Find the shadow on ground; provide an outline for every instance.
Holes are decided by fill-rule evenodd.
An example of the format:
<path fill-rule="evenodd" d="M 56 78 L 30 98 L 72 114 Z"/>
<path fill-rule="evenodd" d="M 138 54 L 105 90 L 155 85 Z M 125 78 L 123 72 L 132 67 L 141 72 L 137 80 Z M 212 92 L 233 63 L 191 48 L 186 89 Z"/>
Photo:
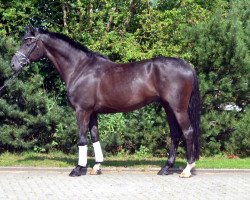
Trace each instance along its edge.
<path fill-rule="evenodd" d="M 109 167 L 139 167 L 143 168 L 152 167 L 159 167 L 159 168 L 165 165 L 166 160 L 164 158 L 155 160 L 153 159 L 130 159 L 126 160 L 112 159 L 108 158 L 103 162 L 102 166 Z M 77 159 L 74 157 L 70 158 L 62 156 L 52 156 L 52 157 L 41 154 L 42 155 L 33 155 L 23 159 L 21 159 L 18 161 L 20 164 L 25 163 L 32 163 L 38 167 L 41 162 L 50 163 L 54 163 L 52 162 L 60 163 L 64 163 L 64 165 L 65 166 L 75 166 L 77 163 Z M 187 164 L 183 161 L 176 161 L 175 166 L 175 168 L 182 168 Z M 94 165 L 95 161 L 94 158 L 88 158 L 88 164 L 90 167 Z M 49 165 L 48 163 L 47 166 Z M 63 166 L 63 165 L 59 165 L 62 166 Z"/>

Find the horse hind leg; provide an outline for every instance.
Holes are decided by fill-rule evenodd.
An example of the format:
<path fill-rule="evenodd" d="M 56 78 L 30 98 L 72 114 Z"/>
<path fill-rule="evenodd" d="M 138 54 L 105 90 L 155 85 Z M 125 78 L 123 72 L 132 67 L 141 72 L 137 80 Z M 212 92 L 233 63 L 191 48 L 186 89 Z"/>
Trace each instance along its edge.
<path fill-rule="evenodd" d="M 191 171 L 195 166 L 194 150 L 193 133 L 194 132 L 189 119 L 188 112 L 186 111 L 174 111 L 175 116 L 181 129 L 183 134 L 186 141 L 186 147 L 187 165 L 185 169 L 184 169 L 180 175 L 181 178 L 188 178 L 192 176 Z"/>
<path fill-rule="evenodd" d="M 182 131 L 180 128 L 178 123 L 172 110 L 168 105 L 165 109 L 167 115 L 167 119 L 169 124 L 171 137 L 171 143 L 169 151 L 168 158 L 165 165 L 158 173 L 158 175 L 168 175 L 170 172 L 170 168 L 174 166 L 176 155 L 177 150 L 182 133 Z"/>
<path fill-rule="evenodd" d="M 102 174 L 100 166 L 103 161 L 103 155 L 101 147 L 99 140 L 99 136 L 98 125 L 97 115 L 95 114 L 96 113 L 92 114 L 90 119 L 89 128 L 91 135 L 91 139 L 93 144 L 95 156 L 95 164 L 92 169 L 90 173 L 92 175 L 98 175 Z"/>

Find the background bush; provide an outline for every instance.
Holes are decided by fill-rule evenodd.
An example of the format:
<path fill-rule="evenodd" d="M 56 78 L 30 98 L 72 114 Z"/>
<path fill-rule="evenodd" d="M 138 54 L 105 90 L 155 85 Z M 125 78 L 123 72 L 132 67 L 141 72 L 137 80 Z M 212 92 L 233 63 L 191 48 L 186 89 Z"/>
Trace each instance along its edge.
<path fill-rule="evenodd" d="M 0 1 L 0 86 L 11 76 L 10 63 L 11 58 L 18 46 L 26 25 L 31 24 L 44 27 L 50 30 L 66 34 L 92 49 L 108 56 L 115 62 L 129 62 L 153 57 L 158 55 L 180 57 L 190 61 L 198 72 L 202 99 L 202 120 L 201 124 L 202 142 L 202 154 L 208 156 L 224 153 L 242 156 L 249 156 L 249 137 L 250 133 L 249 122 L 250 117 L 249 112 L 250 90 L 249 86 L 250 68 L 249 46 L 250 24 L 249 1 L 245 0 L 228 1 L 230 0 L 206 1 L 185 0 L 181 1 L 150 0 L 121 0 L 63 0 L 57 1 L 33 0 L 15 1 Z M 53 150 L 58 150 L 70 153 L 75 153 L 77 149 L 77 128 L 74 111 L 68 106 L 64 85 L 55 69 L 48 60 L 44 60 L 34 63 L 21 74 L 17 81 L 7 88 L 0 96 L 0 152 L 9 151 L 23 151 L 30 150 L 42 152 Z M 169 129 L 163 109 L 158 109 L 158 104 L 153 104 L 144 108 L 131 113 L 98 116 L 102 144 L 107 154 L 114 154 L 123 152 L 141 155 L 151 154 L 157 156 L 166 156 L 170 143 Z M 183 142 L 178 152 L 184 157 Z M 237 109 L 225 110 L 228 105 Z"/>

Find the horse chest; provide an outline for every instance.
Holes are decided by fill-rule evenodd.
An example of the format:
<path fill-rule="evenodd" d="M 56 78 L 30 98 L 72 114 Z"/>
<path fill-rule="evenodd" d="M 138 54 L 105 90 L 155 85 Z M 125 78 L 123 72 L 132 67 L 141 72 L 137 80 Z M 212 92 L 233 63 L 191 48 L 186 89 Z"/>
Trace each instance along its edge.
<path fill-rule="evenodd" d="M 70 102 L 72 106 L 76 108 L 79 107 L 83 109 L 89 109 L 93 107 L 95 103 L 96 90 L 96 86 L 94 83 L 90 84 L 91 83 L 87 84 L 86 82 L 80 82 L 80 83 L 73 85 L 67 89 L 67 95 Z"/>

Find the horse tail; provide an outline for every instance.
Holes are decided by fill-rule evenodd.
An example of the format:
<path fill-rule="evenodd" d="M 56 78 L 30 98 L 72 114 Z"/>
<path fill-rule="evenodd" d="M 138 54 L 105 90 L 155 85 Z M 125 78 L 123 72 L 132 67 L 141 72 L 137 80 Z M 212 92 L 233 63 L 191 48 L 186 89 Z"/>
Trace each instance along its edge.
<path fill-rule="evenodd" d="M 200 93 L 199 89 L 199 85 L 197 75 L 195 71 L 194 70 L 193 75 L 194 75 L 193 88 L 190 99 L 188 108 L 188 112 L 190 120 L 190 122 L 194 132 L 193 131 L 194 150 L 194 156 L 197 161 L 199 159 L 200 151 L 200 124 L 201 106 Z"/>

